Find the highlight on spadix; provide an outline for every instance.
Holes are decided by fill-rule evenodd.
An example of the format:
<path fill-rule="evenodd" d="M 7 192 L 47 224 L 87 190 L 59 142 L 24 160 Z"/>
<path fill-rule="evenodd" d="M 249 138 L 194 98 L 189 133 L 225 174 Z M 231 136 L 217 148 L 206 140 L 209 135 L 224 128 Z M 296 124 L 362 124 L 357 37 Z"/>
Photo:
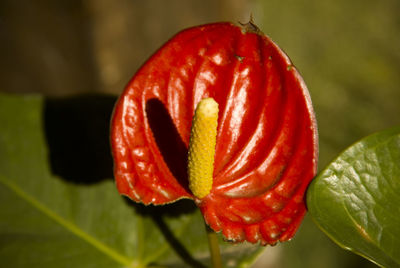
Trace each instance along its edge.
<path fill-rule="evenodd" d="M 213 98 L 205 98 L 199 102 L 196 108 L 192 123 L 189 145 L 188 160 L 188 167 L 189 187 L 195 197 L 199 198 L 203 198 L 209 194 L 211 190 L 213 182 L 213 174 L 215 150 L 218 119 L 218 104 Z"/>

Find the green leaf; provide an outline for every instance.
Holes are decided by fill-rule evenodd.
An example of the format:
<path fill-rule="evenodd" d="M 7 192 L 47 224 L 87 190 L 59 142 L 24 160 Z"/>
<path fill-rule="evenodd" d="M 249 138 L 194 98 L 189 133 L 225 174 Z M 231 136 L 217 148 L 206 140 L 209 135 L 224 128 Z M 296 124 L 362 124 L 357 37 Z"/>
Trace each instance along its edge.
<path fill-rule="evenodd" d="M 108 147 L 108 123 L 115 98 L 93 97 L 75 98 L 63 100 L 45 100 L 39 96 L 13 96 L 0 94 L 0 260 L 5 267 L 145 267 L 153 266 L 174 267 L 207 267 L 210 263 L 207 241 L 202 216 L 191 200 L 183 200 L 173 204 L 160 207 L 146 206 L 134 203 L 119 195 L 112 179 L 106 177 L 112 172 L 112 165 Z M 234 246 L 221 242 L 223 258 L 227 267 L 248 267 L 263 248 L 247 244 Z"/>
<path fill-rule="evenodd" d="M 307 193 L 307 203 L 310 214 L 319 227 L 334 241 L 342 247 L 352 251 L 384 267 L 400 267 L 400 126 L 370 136 L 358 142 L 347 149 L 322 172 L 312 183 Z"/>

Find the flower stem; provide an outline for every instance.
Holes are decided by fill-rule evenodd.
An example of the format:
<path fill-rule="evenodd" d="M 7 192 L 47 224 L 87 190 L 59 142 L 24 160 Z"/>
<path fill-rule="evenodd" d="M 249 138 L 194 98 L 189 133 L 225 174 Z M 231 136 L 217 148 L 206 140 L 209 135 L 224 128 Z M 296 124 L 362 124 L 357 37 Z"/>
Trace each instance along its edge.
<path fill-rule="evenodd" d="M 213 268 L 222 268 L 222 263 L 219 246 L 217 234 L 206 224 L 205 225 L 208 241 L 210 254 Z"/>

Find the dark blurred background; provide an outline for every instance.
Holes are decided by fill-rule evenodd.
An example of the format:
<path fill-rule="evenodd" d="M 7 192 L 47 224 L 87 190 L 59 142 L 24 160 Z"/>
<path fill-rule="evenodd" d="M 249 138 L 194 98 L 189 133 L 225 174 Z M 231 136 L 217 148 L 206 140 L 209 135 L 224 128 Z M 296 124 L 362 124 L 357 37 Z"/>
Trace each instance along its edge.
<path fill-rule="evenodd" d="M 18 93 L 40 93 L 50 97 L 75 96 L 79 94 L 119 94 L 131 77 L 144 61 L 171 36 L 184 28 L 217 21 L 247 22 L 252 13 L 256 24 L 285 50 L 299 70 L 309 88 L 317 116 L 320 138 L 320 168 L 322 168 L 340 152 L 352 143 L 366 135 L 400 123 L 400 0 L 309 0 L 142 0 L 71 0 L 55 1 L 1 0 L 0 8 L 0 91 Z M 341 249 L 332 242 L 307 217 L 295 238 L 290 242 L 274 247 L 269 247 L 253 267 L 316 267 L 334 268 L 339 267 L 376 267 L 359 257 Z"/>

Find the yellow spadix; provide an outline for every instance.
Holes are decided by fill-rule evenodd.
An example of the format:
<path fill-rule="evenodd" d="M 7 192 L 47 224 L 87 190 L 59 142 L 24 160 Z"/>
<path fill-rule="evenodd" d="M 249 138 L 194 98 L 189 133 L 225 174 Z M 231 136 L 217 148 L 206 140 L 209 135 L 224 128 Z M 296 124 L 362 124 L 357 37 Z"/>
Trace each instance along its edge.
<path fill-rule="evenodd" d="M 193 194 L 198 198 L 202 198 L 208 195 L 211 191 L 213 180 L 213 172 L 215 151 L 218 117 L 218 104 L 213 98 L 205 98 L 199 102 L 196 108 L 192 123 L 189 145 L 188 160 L 188 167 L 189 187 Z"/>

